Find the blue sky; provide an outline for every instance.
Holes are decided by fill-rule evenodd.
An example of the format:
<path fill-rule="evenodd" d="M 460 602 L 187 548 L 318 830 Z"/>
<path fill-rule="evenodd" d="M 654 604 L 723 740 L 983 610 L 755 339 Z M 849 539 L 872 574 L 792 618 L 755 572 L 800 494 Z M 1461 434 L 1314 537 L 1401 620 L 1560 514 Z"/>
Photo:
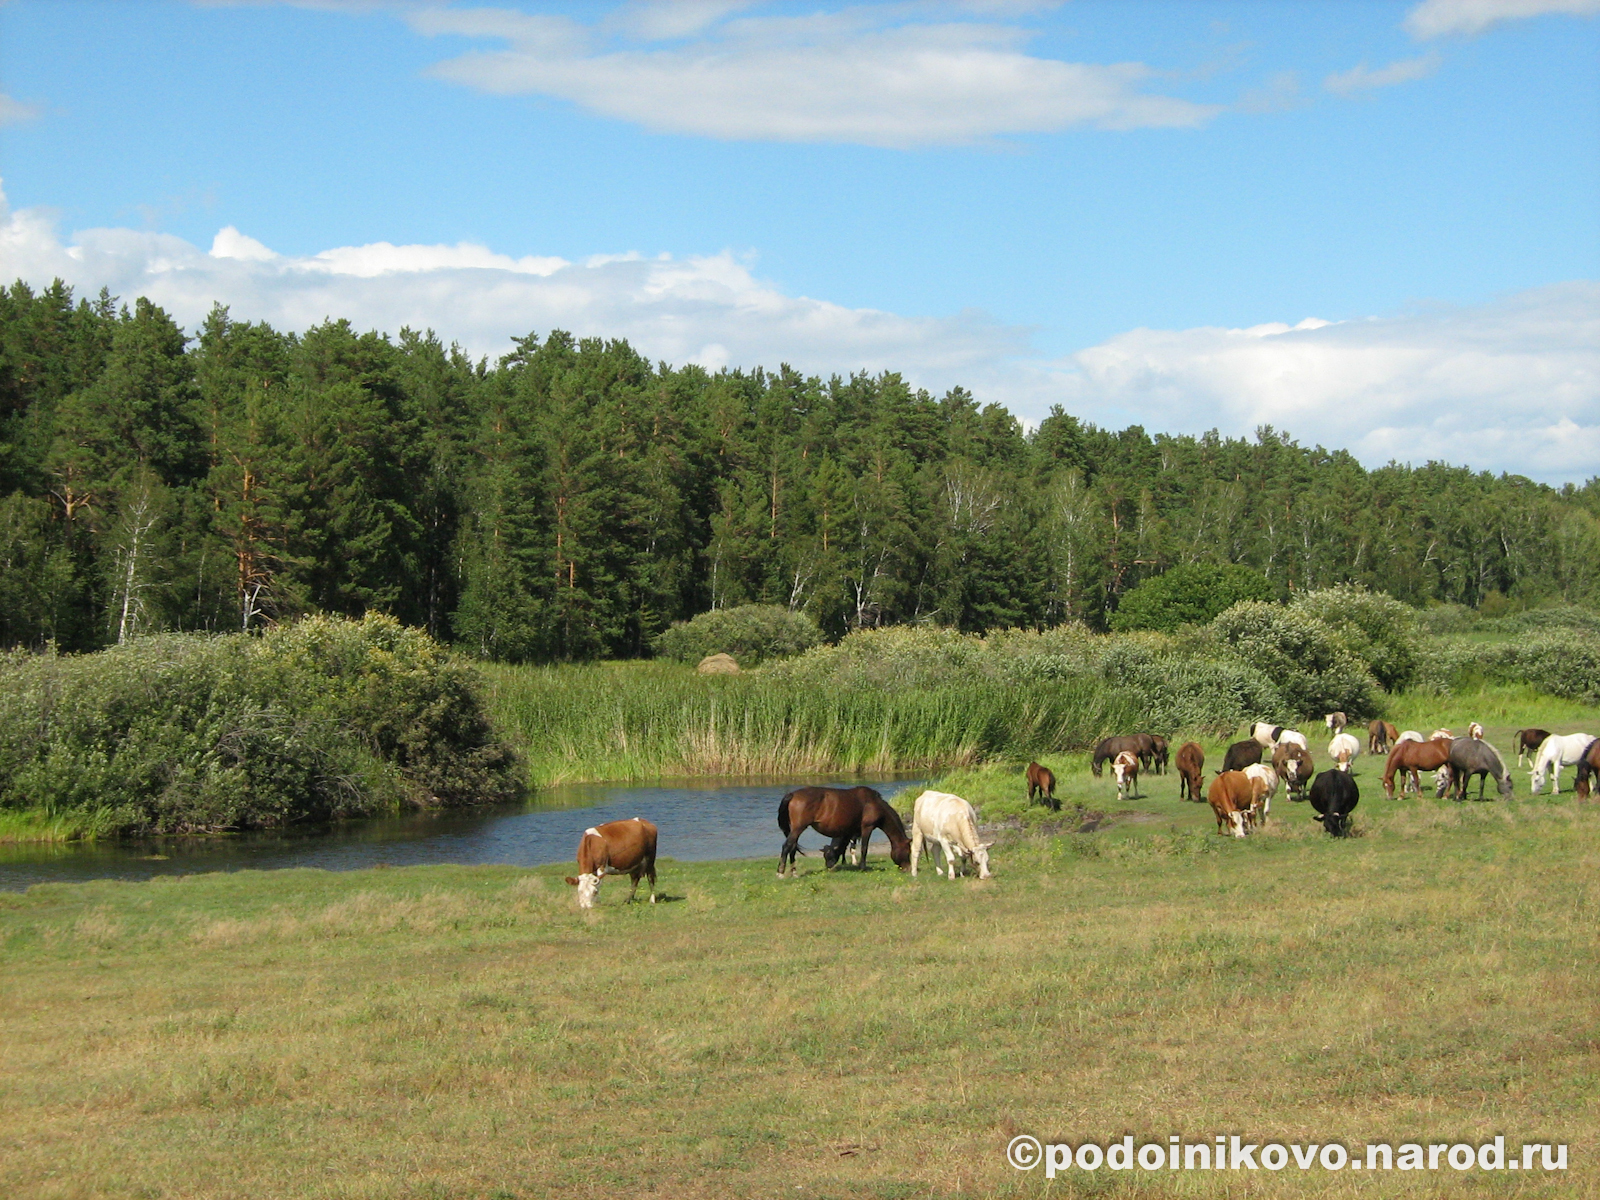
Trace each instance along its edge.
<path fill-rule="evenodd" d="M 786 361 L 821 374 L 892 368 L 935 390 L 961 383 L 1035 421 L 1055 402 L 1104 424 L 1246 433 L 1265 420 L 1374 462 L 1439 457 L 1561 482 L 1600 472 L 1600 0 L 1424 0 L 1420 3 L 1028 3 L 768 4 L 707 0 L 646 4 L 9 2 L 0 5 L 0 171 L 6 203 L 0 272 L 42 284 L 58 273 L 83 290 L 151 295 L 192 326 L 213 300 L 292 329 L 331 315 L 392 331 L 409 322 L 492 356 L 529 329 L 625 336 L 656 357 L 744 367 Z"/>

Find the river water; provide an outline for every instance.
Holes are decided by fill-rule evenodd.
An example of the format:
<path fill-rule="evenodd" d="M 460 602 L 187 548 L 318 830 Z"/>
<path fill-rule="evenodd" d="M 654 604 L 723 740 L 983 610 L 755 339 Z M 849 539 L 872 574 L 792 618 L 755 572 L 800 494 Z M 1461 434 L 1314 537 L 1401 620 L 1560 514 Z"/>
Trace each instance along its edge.
<path fill-rule="evenodd" d="M 303 867 L 337 870 L 444 863 L 532 866 L 573 860 L 581 833 L 588 825 L 641 816 L 659 826 L 658 857 L 690 861 L 771 856 L 775 863 L 783 839 L 776 822 L 778 800 L 798 783 L 789 780 L 731 785 L 698 781 L 637 785 L 582 784 L 542 789 L 529 805 L 378 818 L 302 830 L 211 837 L 87 843 L 0 845 L 0 890 L 19 891 L 35 884 L 102 879 L 142 880 L 161 875 Z M 862 780 L 907 810 L 922 781 L 918 779 Z M 800 846 L 815 853 L 827 840 L 808 831 Z"/>

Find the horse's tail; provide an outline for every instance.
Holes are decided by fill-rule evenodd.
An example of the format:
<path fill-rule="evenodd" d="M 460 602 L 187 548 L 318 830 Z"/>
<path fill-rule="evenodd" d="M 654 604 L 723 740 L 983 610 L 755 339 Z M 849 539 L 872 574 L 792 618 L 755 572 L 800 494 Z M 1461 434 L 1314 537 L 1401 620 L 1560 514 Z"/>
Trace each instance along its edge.
<path fill-rule="evenodd" d="M 790 833 L 790 826 L 789 803 L 795 793 L 792 791 L 781 798 L 778 813 L 778 824 L 781 832 L 787 837 Z"/>

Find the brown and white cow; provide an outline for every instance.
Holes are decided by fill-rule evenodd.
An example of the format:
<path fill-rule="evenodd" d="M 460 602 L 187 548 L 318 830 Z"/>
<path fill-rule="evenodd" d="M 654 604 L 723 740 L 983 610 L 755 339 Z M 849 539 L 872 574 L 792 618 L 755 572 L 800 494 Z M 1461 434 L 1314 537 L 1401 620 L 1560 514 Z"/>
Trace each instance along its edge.
<path fill-rule="evenodd" d="M 628 903 L 634 900 L 641 877 L 647 876 L 651 885 L 650 902 L 655 904 L 657 827 L 646 819 L 635 818 L 627 820 L 610 822 L 584 830 L 577 852 L 579 877 L 566 877 L 566 882 L 577 887 L 579 906 L 586 909 L 594 906 L 601 880 L 605 874 L 628 874 L 632 882 Z"/>
<path fill-rule="evenodd" d="M 1115 778 L 1119 802 L 1131 796 L 1137 796 L 1137 782 L 1139 771 L 1139 760 L 1136 754 L 1130 751 L 1122 751 L 1113 760 L 1113 774 Z"/>
<path fill-rule="evenodd" d="M 1254 764 L 1245 768 L 1243 773 L 1252 781 L 1252 799 L 1250 815 L 1252 825 L 1262 826 L 1270 812 L 1270 804 L 1276 793 L 1279 783 L 1278 775 L 1272 766 L 1265 764 Z"/>
<path fill-rule="evenodd" d="M 1242 838 L 1247 834 L 1254 797 L 1255 784 L 1243 771 L 1228 771 L 1217 774 L 1208 790 L 1208 800 L 1216 816 L 1219 833 Z"/>

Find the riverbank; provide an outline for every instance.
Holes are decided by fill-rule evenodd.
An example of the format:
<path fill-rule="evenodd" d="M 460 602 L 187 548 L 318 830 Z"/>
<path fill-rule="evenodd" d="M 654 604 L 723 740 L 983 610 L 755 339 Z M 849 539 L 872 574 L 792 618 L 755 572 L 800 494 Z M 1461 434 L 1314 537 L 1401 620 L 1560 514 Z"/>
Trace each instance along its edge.
<path fill-rule="evenodd" d="M 62 1196 L 458 1198 L 631 1195 L 686 1197 L 1107 1195 L 1142 1188 L 1215 1197 L 1266 1184 L 1243 1172 L 1128 1181 L 1104 1171 L 1046 1181 L 1006 1166 L 1004 1147 L 1019 1132 L 1070 1142 L 1244 1134 L 1249 1142 L 1568 1142 L 1569 1171 L 1518 1178 L 1519 1196 L 1586 1195 L 1600 1185 L 1595 1036 L 1599 806 L 1549 800 L 1486 804 L 1381 800 L 1366 770 L 1356 839 L 1332 841 L 1287 802 L 1264 834 L 1239 842 L 1214 836 L 1209 810 L 1175 801 L 1176 780 L 1158 777 L 1118 824 L 1093 835 L 1008 834 L 995 849 L 996 879 L 953 883 L 886 868 L 825 873 L 807 859 L 797 881 L 777 881 L 769 861 L 661 864 L 662 904 L 625 906 L 626 882 L 608 881 L 593 914 L 578 913 L 561 868 L 450 867 L 198 875 L 136 884 L 51 885 L 0 897 L 0 1020 L 8 1114 L 0 1193 L 23 1200 Z M 1375 1182 L 1352 1173 L 1288 1170 L 1270 1178 L 1272 1196 L 1370 1195 Z M 1443 1171 L 1385 1174 L 1383 1196 L 1435 1196 L 1461 1183 Z"/>

